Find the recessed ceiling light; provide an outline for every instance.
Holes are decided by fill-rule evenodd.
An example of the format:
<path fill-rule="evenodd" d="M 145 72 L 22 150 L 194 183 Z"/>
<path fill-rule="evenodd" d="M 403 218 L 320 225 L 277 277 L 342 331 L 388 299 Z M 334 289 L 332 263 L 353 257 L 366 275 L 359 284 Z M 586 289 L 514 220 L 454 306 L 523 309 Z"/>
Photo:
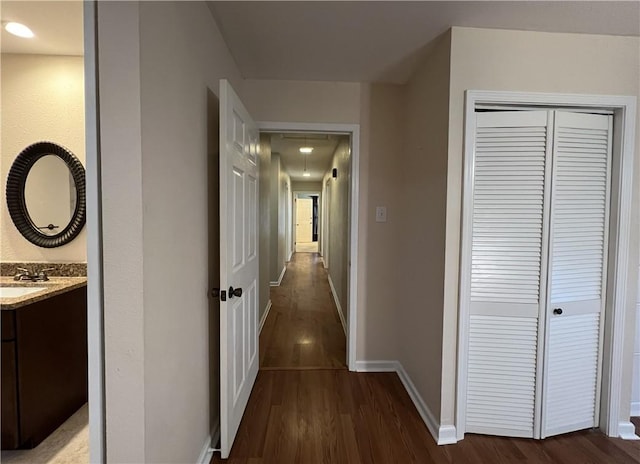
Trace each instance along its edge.
<path fill-rule="evenodd" d="M 310 177 L 310 173 L 308 172 L 304 172 L 303 175 L 303 177 Z"/>
<path fill-rule="evenodd" d="M 23 38 L 33 38 L 34 34 L 28 27 L 20 23 L 14 22 L 9 22 L 4 25 L 5 30 L 13 35 Z"/>
<path fill-rule="evenodd" d="M 308 154 L 312 153 L 313 149 L 313 147 L 302 147 L 299 149 L 300 153 L 304 154 Z"/>

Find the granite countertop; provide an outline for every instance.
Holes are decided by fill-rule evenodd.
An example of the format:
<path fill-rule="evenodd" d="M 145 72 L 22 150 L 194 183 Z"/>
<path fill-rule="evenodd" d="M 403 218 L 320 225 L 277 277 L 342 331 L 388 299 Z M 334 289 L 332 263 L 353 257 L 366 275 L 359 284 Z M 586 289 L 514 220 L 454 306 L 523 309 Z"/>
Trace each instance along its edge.
<path fill-rule="evenodd" d="M 5 287 L 46 287 L 45 289 L 37 292 L 22 296 L 14 297 L 4 297 L 0 298 L 0 310 L 11 310 L 39 301 L 46 299 L 51 297 L 87 285 L 87 277 L 49 277 L 50 280 L 42 282 L 20 281 L 15 281 L 11 276 L 0 276 L 0 286 Z"/>

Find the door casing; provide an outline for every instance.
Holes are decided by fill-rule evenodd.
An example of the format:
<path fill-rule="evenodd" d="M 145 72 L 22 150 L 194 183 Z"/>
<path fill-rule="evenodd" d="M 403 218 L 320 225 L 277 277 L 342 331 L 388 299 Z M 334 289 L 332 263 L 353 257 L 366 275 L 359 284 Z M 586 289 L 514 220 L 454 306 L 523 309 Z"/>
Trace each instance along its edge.
<path fill-rule="evenodd" d="M 350 371 L 356 371 L 357 328 L 358 314 L 360 309 L 358 305 L 358 294 L 359 272 L 358 260 L 359 252 L 358 248 L 359 216 L 359 181 L 360 177 L 359 166 L 360 136 L 360 126 L 355 124 L 308 123 L 256 121 L 260 132 L 298 132 L 336 134 L 351 135 L 351 182 L 350 189 L 349 222 L 348 280 L 347 284 L 348 294 L 347 349 L 347 366 Z"/>
<path fill-rule="evenodd" d="M 611 96 L 531 93 L 467 90 L 465 94 L 463 206 L 463 216 L 460 252 L 458 337 L 456 415 L 456 440 L 464 439 L 466 414 L 467 359 L 469 331 L 469 310 L 466 303 L 468 301 L 471 240 L 471 219 L 472 211 L 470 197 L 472 191 L 473 147 L 469 142 L 473 139 L 476 106 L 481 106 L 544 107 L 598 111 L 605 110 L 613 111 L 614 121 L 609 238 L 607 289 L 605 313 L 600 429 L 609 436 L 616 438 L 625 422 L 620 420 L 623 367 L 623 354 L 626 300 L 632 291 L 628 288 L 629 252 L 631 233 L 631 219 L 628 213 L 632 208 L 633 160 L 635 137 L 636 97 L 627 96 Z"/>
<path fill-rule="evenodd" d="M 317 198 L 321 198 L 321 193 L 316 191 L 294 191 L 293 194 L 293 204 L 291 208 L 293 216 L 292 219 L 292 228 L 293 234 L 294 252 L 295 250 L 295 244 L 297 244 L 297 231 L 296 227 L 297 221 L 297 207 L 296 200 L 301 196 L 310 195 L 314 195 L 319 197 Z M 319 214 L 320 223 L 322 223 L 322 214 Z M 320 238 L 318 242 L 320 244 Z M 320 253 L 320 247 L 319 250 Z"/>

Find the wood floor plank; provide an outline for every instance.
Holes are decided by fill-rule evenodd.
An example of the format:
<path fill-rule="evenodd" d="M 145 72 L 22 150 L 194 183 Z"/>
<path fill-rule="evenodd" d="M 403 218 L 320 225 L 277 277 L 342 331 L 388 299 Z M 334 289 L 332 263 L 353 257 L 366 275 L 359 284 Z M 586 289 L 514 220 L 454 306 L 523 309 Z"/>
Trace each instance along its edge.
<path fill-rule="evenodd" d="M 281 286 L 272 290 L 272 309 L 260 336 L 261 367 L 228 461 L 222 461 L 217 453 L 210 463 L 247 464 L 564 464 L 640 464 L 640 442 L 609 438 L 597 430 L 587 430 L 541 440 L 500 437 L 467 434 L 463 440 L 454 445 L 437 446 L 396 373 L 356 373 L 345 370 L 346 345 L 342 328 L 330 293 L 325 271 L 316 255 L 294 256 Z M 637 433 L 640 433 L 640 419 L 633 418 Z"/>
<path fill-rule="evenodd" d="M 260 335 L 260 366 L 267 369 L 298 368 L 311 367 L 346 368 L 346 338 L 329 285 L 326 272 L 318 253 L 295 253 L 291 261 L 287 265 L 287 271 L 280 286 L 271 288 L 272 307 Z"/>

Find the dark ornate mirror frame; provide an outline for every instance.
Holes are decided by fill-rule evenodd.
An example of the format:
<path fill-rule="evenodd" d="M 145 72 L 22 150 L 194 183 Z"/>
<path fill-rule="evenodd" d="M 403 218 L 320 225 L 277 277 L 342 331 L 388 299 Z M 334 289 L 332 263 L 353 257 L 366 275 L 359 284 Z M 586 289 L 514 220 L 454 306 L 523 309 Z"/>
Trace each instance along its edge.
<path fill-rule="evenodd" d="M 7 178 L 6 197 L 9 214 L 19 232 L 30 242 L 40 247 L 49 248 L 58 247 L 68 243 L 76 237 L 84 226 L 86 218 L 86 203 L 85 170 L 82 164 L 72 152 L 57 144 L 50 142 L 37 142 L 24 149 L 16 158 L 12 165 Z M 68 225 L 59 233 L 55 235 L 47 235 L 41 232 L 33 222 L 28 212 L 25 197 L 25 187 L 28 174 L 33 165 L 41 158 L 47 155 L 55 155 L 63 160 L 69 169 L 75 183 L 76 191 L 76 204 L 74 213 Z"/>

